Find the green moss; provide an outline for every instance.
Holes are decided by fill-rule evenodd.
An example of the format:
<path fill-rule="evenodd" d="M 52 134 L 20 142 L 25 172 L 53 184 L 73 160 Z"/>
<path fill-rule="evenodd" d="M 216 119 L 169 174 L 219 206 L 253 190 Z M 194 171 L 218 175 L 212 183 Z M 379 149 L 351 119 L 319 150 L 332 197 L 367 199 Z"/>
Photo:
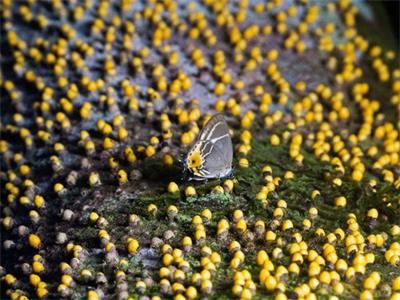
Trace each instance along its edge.
<path fill-rule="evenodd" d="M 94 237 L 97 237 L 97 230 L 94 225 L 92 226 L 87 226 L 79 228 L 74 228 L 73 235 L 73 239 L 78 243 L 89 243 L 87 242 L 93 240 Z"/>
<path fill-rule="evenodd" d="M 183 187 L 181 193 L 173 194 L 168 193 L 161 187 L 152 192 L 122 199 L 114 198 L 107 199 L 98 207 L 98 211 L 110 222 L 109 231 L 115 239 L 118 247 L 125 248 L 120 239 L 125 232 L 126 225 L 129 212 L 140 215 L 142 223 L 136 230 L 152 232 L 152 236 L 162 236 L 166 230 L 171 229 L 177 233 L 172 244 L 179 243 L 185 234 L 191 236 L 193 232 L 191 224 L 192 217 L 207 207 L 212 211 L 213 217 L 207 228 L 207 245 L 222 255 L 223 263 L 219 267 L 213 280 L 215 293 L 209 299 L 231 299 L 230 289 L 232 284 L 233 271 L 228 266 L 231 257 L 226 248 L 232 238 L 240 240 L 241 236 L 231 229 L 229 241 L 221 241 L 216 236 L 216 228 L 218 220 L 226 217 L 230 220 L 235 209 L 243 209 L 249 223 L 261 218 L 268 224 L 272 217 L 272 212 L 278 199 L 284 199 L 289 207 L 285 210 L 284 219 L 289 219 L 300 225 L 303 219 L 308 217 L 308 209 L 313 206 L 317 207 L 319 216 L 314 222 L 314 228 L 322 226 L 327 234 L 339 227 L 343 228 L 349 211 L 354 211 L 359 221 L 361 231 L 365 236 L 370 233 L 389 230 L 390 224 L 395 221 L 393 209 L 387 209 L 387 202 L 398 202 L 398 196 L 391 185 L 379 183 L 375 194 L 363 184 L 356 183 L 348 176 L 342 177 L 342 184 L 339 188 L 331 184 L 336 173 L 331 166 L 317 160 L 314 155 L 305 149 L 301 150 L 304 157 L 304 165 L 298 165 L 288 157 L 288 149 L 286 145 L 272 146 L 263 139 L 255 139 L 252 144 L 252 149 L 248 158 L 251 164 L 248 168 L 234 168 L 235 189 L 233 193 L 215 193 L 211 192 L 215 185 L 222 184 L 223 179 L 206 182 L 191 182 L 186 184 L 195 186 L 198 195 L 193 197 L 185 197 Z M 273 171 L 273 175 L 282 177 L 286 171 L 291 170 L 295 175 L 294 179 L 284 181 L 277 187 L 277 191 L 269 194 L 270 207 L 264 208 L 255 197 L 263 184 L 261 170 L 264 165 L 270 165 Z M 250 271 L 254 281 L 258 281 L 260 267 L 255 264 L 255 255 L 258 250 L 265 249 L 270 253 L 277 246 L 273 243 L 267 243 L 255 240 L 242 246 L 246 256 L 244 268 Z M 376 264 L 367 271 L 379 270 L 386 282 L 400 271 L 384 262 L 383 252 L 376 252 Z M 367 210 L 372 207 L 376 207 L 388 216 L 390 222 L 380 222 L 372 228 L 365 217 Z M 84 242 L 97 237 L 97 229 L 93 226 L 78 229 L 74 236 L 75 240 Z M 310 248 L 321 247 L 324 241 L 312 232 L 303 231 L 301 227 L 296 227 L 293 231 L 300 231 Z M 200 271 L 200 253 L 190 252 L 184 255 L 193 269 L 186 275 Z M 289 277 L 288 289 L 292 289 L 306 280 L 307 271 L 306 264 L 301 264 L 299 278 Z M 129 259 L 129 265 L 124 269 L 131 274 L 140 273 L 144 265 L 135 256 Z M 361 291 L 361 281 L 354 284 L 344 283 L 346 290 L 342 297 L 351 297 Z M 334 207 L 334 198 L 338 196 L 345 196 L 349 202 L 345 208 Z M 179 211 L 174 221 L 170 221 L 167 215 L 168 205 L 176 205 Z M 273 297 L 260 286 L 254 299 L 268 299 Z M 339 241 L 335 246 L 339 257 L 347 257 L 344 243 Z M 157 215 L 142 214 L 151 203 L 158 205 Z M 323 288 L 316 291 L 321 300 L 327 298 L 333 291 Z M 279 228 L 275 231 L 286 240 L 290 240 L 293 229 L 283 233 Z M 276 264 L 288 265 L 291 261 L 284 248 L 284 256 Z M 316 189 L 322 193 L 315 200 L 311 200 L 311 192 Z M 93 270 L 100 268 L 96 261 L 89 261 Z M 139 297 L 136 291 L 132 289 L 132 296 Z M 384 295 L 384 291 L 378 290 L 376 295 Z M 156 284 L 151 293 L 157 293 Z M 386 203 L 382 201 L 383 196 L 388 199 Z M 134 285 L 134 276 L 129 279 Z"/>

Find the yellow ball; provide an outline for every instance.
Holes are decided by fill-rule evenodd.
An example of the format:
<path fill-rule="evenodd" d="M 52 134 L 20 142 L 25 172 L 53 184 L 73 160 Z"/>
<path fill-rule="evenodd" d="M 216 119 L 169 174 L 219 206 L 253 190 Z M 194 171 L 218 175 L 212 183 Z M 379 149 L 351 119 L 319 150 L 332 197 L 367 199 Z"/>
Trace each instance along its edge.
<path fill-rule="evenodd" d="M 249 166 L 249 161 L 245 158 L 241 158 L 239 161 L 239 166 L 242 168 L 248 168 Z"/>
<path fill-rule="evenodd" d="M 392 226 L 390 231 L 392 236 L 399 236 L 400 234 L 400 226 L 398 225 L 394 225 Z"/>
<path fill-rule="evenodd" d="M 87 300 L 100 300 L 100 298 L 96 291 L 92 290 L 89 290 L 87 293 Z"/>
<path fill-rule="evenodd" d="M 177 184 L 174 182 L 170 182 L 168 185 L 168 189 L 167 187 L 168 192 L 173 194 L 179 192 L 179 188 Z"/>
<path fill-rule="evenodd" d="M 188 197 L 192 197 L 196 195 L 196 190 L 193 186 L 189 186 L 187 187 L 186 187 L 185 191 L 185 195 Z"/>
<path fill-rule="evenodd" d="M 225 85 L 222 83 L 217 83 L 214 89 L 214 94 L 218 96 L 220 96 L 224 94 L 225 92 Z"/>
<path fill-rule="evenodd" d="M 61 192 L 64 188 L 64 186 L 60 183 L 56 183 L 54 186 L 54 191 L 57 193 Z"/>
<path fill-rule="evenodd" d="M 392 283 L 392 287 L 394 291 L 400 291 L 400 276 L 397 276 L 397 277 L 393 279 Z"/>
<path fill-rule="evenodd" d="M 125 141 L 128 136 L 128 132 L 125 128 L 121 127 L 118 130 L 118 139 L 121 141 Z"/>
<path fill-rule="evenodd" d="M 379 214 L 377 210 L 378 209 L 373 208 L 369 210 L 368 209 L 367 215 L 369 218 L 376 219 L 378 218 Z"/>
<path fill-rule="evenodd" d="M 269 276 L 265 279 L 264 284 L 265 288 L 269 291 L 273 291 L 276 287 L 277 283 L 277 281 L 274 276 Z"/>
<path fill-rule="evenodd" d="M 112 149 L 114 147 L 114 143 L 113 140 L 107 137 L 103 140 L 103 148 L 106 150 Z"/>
<path fill-rule="evenodd" d="M 216 194 L 220 193 L 224 193 L 225 192 L 223 187 L 219 185 L 215 186 L 213 189 L 213 193 L 218 193 Z"/>
<path fill-rule="evenodd" d="M 271 135 L 270 139 L 270 143 L 275 146 L 280 144 L 280 139 L 278 135 L 274 134 L 272 135 Z"/>
<path fill-rule="evenodd" d="M 36 289 L 36 293 L 38 297 L 39 298 L 41 298 L 39 299 L 46 297 L 48 294 L 48 290 L 44 287 L 38 287 L 37 291 Z"/>
<path fill-rule="evenodd" d="M 163 157 L 163 161 L 164 165 L 168 166 L 169 167 L 173 165 L 174 161 L 173 157 L 171 157 L 173 156 L 169 154 L 165 154 Z"/>
<path fill-rule="evenodd" d="M 127 242 L 127 249 L 130 254 L 132 254 L 136 253 L 137 249 L 139 248 L 139 244 L 137 240 L 135 239 L 129 238 Z"/>
<path fill-rule="evenodd" d="M 345 207 L 347 203 L 347 199 L 343 196 L 342 196 L 335 198 L 335 205 L 338 207 Z"/>
<path fill-rule="evenodd" d="M 192 142 L 192 138 L 190 133 L 189 132 L 185 132 L 181 135 L 180 140 L 183 145 L 187 145 L 191 143 Z"/>
<path fill-rule="evenodd" d="M 148 145 L 145 150 L 145 153 L 147 157 L 151 157 L 154 156 L 155 152 L 156 154 L 156 150 L 152 145 Z"/>
<path fill-rule="evenodd" d="M 123 184 L 127 182 L 128 181 L 128 177 L 127 173 L 123 170 L 122 169 L 118 171 L 117 176 L 119 183 Z"/>
<path fill-rule="evenodd" d="M 288 180 L 293 179 L 295 175 L 294 174 L 292 171 L 286 171 L 284 175 L 284 178 Z"/>
<path fill-rule="evenodd" d="M 354 170 L 352 173 L 352 179 L 355 181 L 360 182 L 363 178 L 363 172 L 360 170 Z"/>
<path fill-rule="evenodd" d="M 35 261 L 34 263 L 33 261 L 32 268 L 35 273 L 40 273 L 44 271 L 45 269 L 45 268 L 42 263 Z"/>
<path fill-rule="evenodd" d="M 41 245 L 41 240 L 39 236 L 35 234 L 30 234 L 28 238 L 29 244 L 31 247 L 35 248 L 39 248 Z"/>

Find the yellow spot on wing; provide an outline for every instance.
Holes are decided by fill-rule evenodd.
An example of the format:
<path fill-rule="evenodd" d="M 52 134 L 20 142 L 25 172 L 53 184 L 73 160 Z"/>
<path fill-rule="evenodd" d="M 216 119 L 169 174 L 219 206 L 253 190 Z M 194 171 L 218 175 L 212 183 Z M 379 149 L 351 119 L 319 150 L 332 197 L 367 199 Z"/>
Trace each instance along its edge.
<path fill-rule="evenodd" d="M 198 169 L 203 163 L 203 161 L 199 147 L 196 147 L 188 154 L 187 159 L 187 166 L 194 174 L 198 174 Z"/>

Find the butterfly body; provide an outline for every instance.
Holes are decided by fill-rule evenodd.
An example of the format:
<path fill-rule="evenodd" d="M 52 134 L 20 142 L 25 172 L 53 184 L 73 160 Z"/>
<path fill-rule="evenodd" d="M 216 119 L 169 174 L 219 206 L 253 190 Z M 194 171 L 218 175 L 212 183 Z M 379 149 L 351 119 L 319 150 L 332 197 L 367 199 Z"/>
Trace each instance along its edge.
<path fill-rule="evenodd" d="M 191 174 L 192 179 L 197 180 L 205 180 L 215 178 L 222 178 L 230 175 L 232 171 L 232 160 L 233 156 L 232 143 L 228 127 L 224 118 L 221 114 L 217 114 L 210 119 L 205 125 L 201 131 L 195 143 L 189 151 L 185 160 L 185 167 Z"/>

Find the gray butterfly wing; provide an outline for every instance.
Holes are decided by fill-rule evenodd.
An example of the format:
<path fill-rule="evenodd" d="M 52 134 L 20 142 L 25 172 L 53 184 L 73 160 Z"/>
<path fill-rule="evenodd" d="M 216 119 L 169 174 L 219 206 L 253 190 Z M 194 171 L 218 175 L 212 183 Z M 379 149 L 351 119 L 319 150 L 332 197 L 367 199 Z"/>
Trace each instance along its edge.
<path fill-rule="evenodd" d="M 232 166 L 233 150 L 231 138 L 229 133 L 229 129 L 223 115 L 217 114 L 210 119 L 199 134 L 199 139 L 202 143 L 202 155 L 204 162 L 204 177 L 222 177 L 227 175 L 230 173 Z"/>
<path fill-rule="evenodd" d="M 202 140 L 205 141 L 210 140 L 212 136 L 220 136 L 229 131 L 227 124 L 222 114 L 217 114 L 213 116 L 210 119 L 204 126 L 200 132 L 198 136 L 198 140 Z"/>
<path fill-rule="evenodd" d="M 216 144 L 209 141 L 204 142 L 204 147 L 205 151 L 203 155 L 204 165 L 202 169 L 203 176 L 209 178 L 222 177 L 226 176 L 231 172 L 232 166 L 232 145 L 229 136 L 219 140 Z M 227 154 L 225 156 L 220 149 L 220 147 L 226 140 L 226 144 L 223 146 L 224 150 Z M 228 149 L 225 148 L 231 147 Z"/>

